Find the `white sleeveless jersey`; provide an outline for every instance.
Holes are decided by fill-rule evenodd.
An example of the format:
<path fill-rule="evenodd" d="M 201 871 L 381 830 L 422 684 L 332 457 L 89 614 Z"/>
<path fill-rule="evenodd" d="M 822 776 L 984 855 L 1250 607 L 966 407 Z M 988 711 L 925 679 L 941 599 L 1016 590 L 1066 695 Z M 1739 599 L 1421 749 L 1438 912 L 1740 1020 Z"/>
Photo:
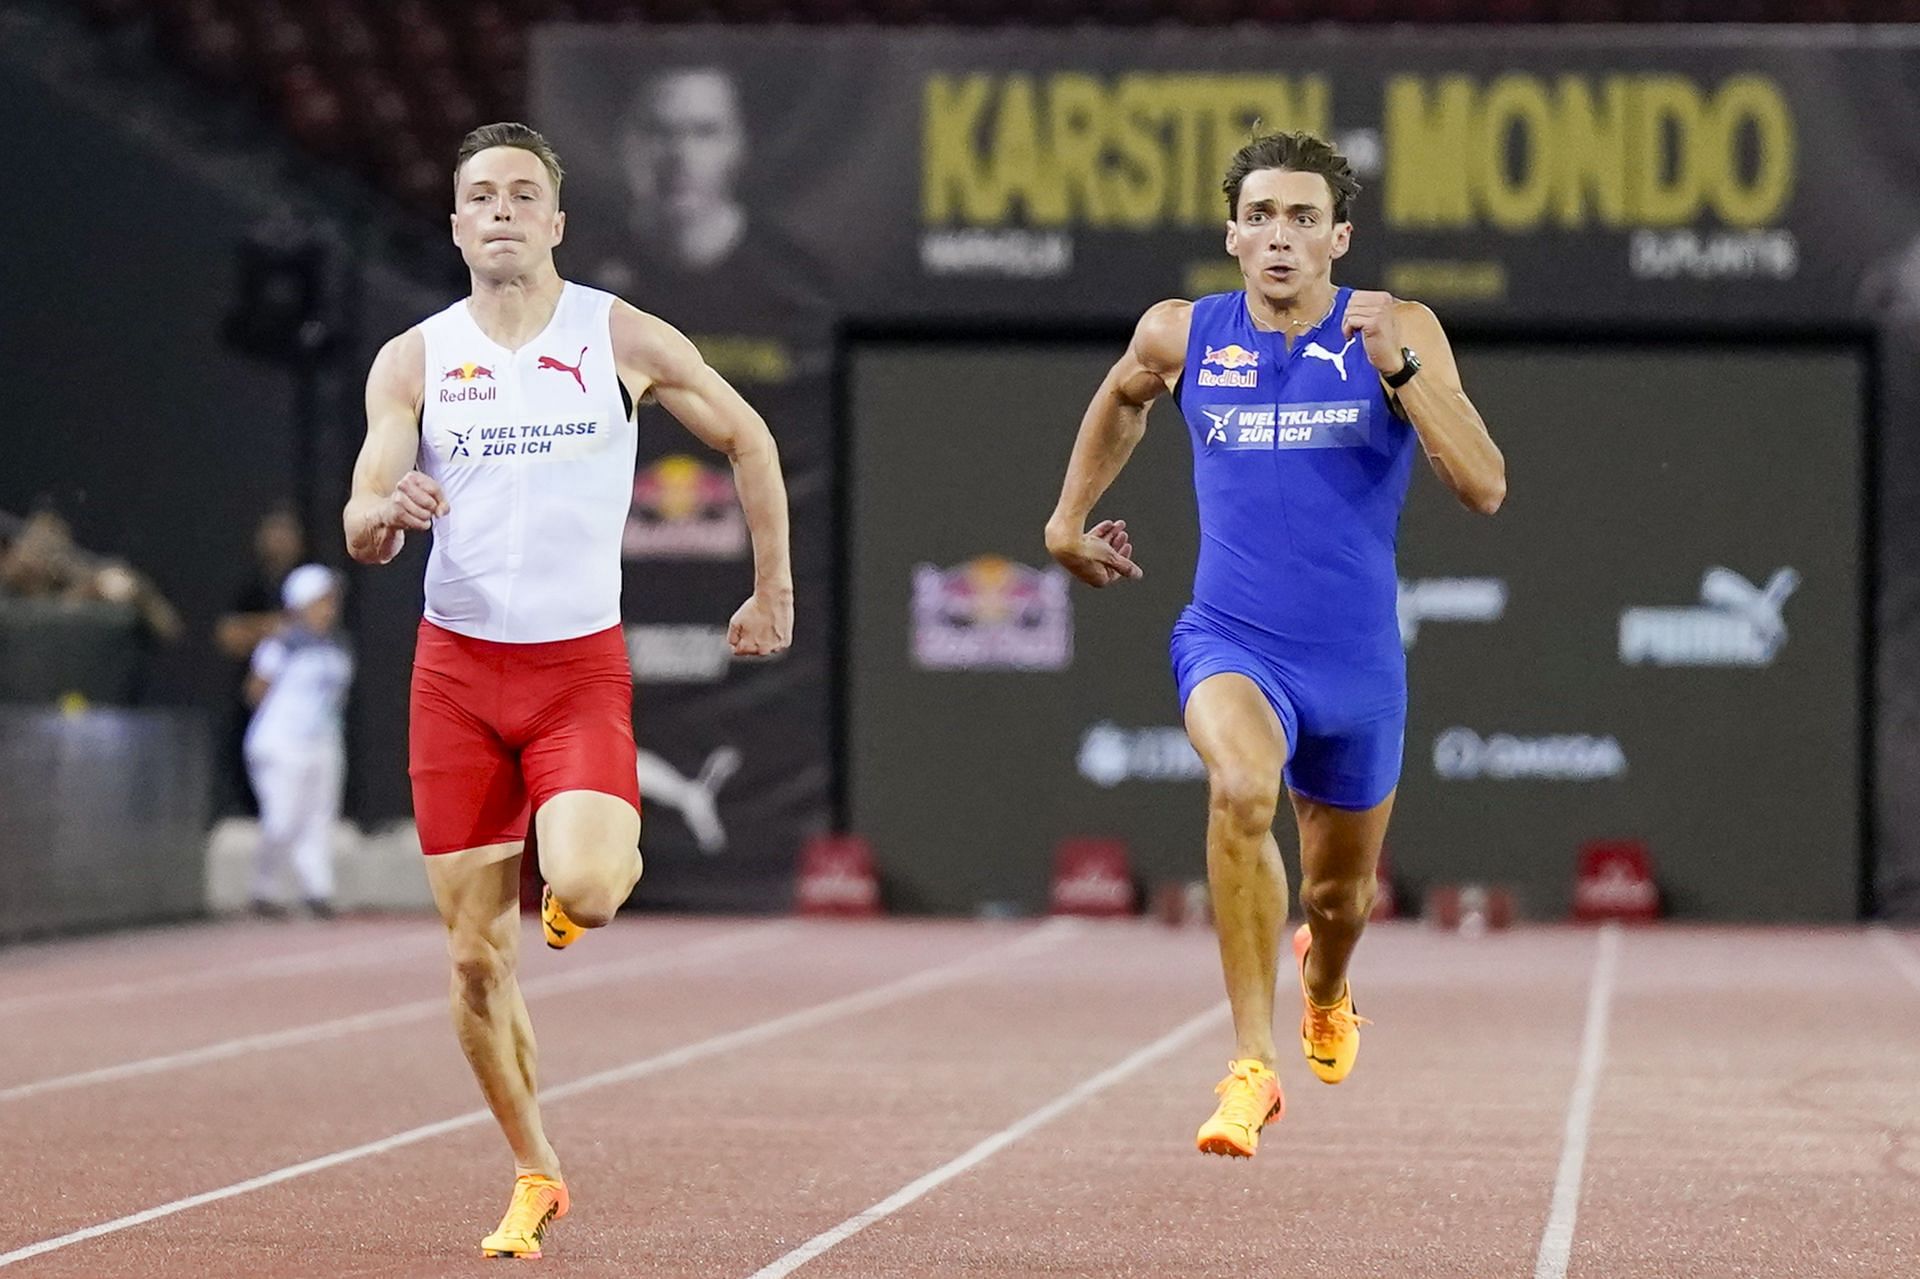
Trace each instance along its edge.
<path fill-rule="evenodd" d="M 423 322 L 426 379 L 418 465 L 445 493 L 450 513 L 435 520 L 425 583 L 425 617 L 436 625 L 472 637 L 519 644 L 570 639 L 605 629 L 620 621 L 621 541 L 633 489 L 637 433 L 617 376 L 610 335 L 611 294 L 566 282 L 550 324 L 517 352 L 500 347 L 481 331 L 463 300 Z"/>

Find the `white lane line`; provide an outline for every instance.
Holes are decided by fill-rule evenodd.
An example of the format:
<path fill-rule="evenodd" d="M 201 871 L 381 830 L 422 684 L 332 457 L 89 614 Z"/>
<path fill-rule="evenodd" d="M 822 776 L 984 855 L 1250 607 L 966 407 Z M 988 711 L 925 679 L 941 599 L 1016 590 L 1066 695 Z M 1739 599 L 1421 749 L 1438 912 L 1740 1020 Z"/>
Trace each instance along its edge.
<path fill-rule="evenodd" d="M 1070 921 L 1051 921 L 1011 942 L 888 983 L 834 999 L 542 1091 L 542 1102 L 552 1102 L 599 1088 L 635 1080 L 699 1060 L 717 1056 L 791 1032 L 811 1028 L 878 1008 L 956 981 L 987 966 L 1050 945 L 1079 931 Z M 265 1174 L 1 1253 L 1 1268 L 69 1246 L 328 1169 L 398 1149 L 492 1120 L 488 1110 L 476 1110 L 271 1171 Z"/>
<path fill-rule="evenodd" d="M 389 964 L 399 955 L 442 948 L 444 944 L 439 928 L 433 928 L 423 936 L 412 934 L 351 947 L 332 946 L 320 949 L 270 957 L 243 965 L 226 965 L 216 953 L 209 957 L 209 966 L 198 970 L 142 980 L 119 981 L 100 986 L 43 991 L 0 999 L 0 1015 L 49 1004 L 65 1007 L 95 999 L 124 999 L 199 989 L 266 978 L 308 974 L 346 968 Z"/>
<path fill-rule="evenodd" d="M 1090 1077 L 1057 1098 L 975 1145 L 963 1154 L 918 1178 L 892 1195 L 814 1237 L 753 1274 L 748 1279 L 781 1279 L 864 1229 L 887 1218 L 1130 1075 L 1173 1052 L 1219 1021 L 1228 1007 L 1224 1001 L 1194 1017 L 1096 1075 Z"/>
<path fill-rule="evenodd" d="M 1564 1279 L 1568 1267 L 1578 1211 L 1593 1110 L 1605 1057 L 1609 1018 L 1621 944 L 1618 926 L 1610 923 L 1601 927 L 1589 995 L 1580 1059 L 1565 1126 L 1562 1152 L 1547 1221 L 1536 1262 L 1535 1279 Z"/>
<path fill-rule="evenodd" d="M 1911 948 L 1901 941 L 1895 931 L 1879 924 L 1873 930 L 1873 938 L 1894 967 L 1911 984 L 1920 991 L 1920 959 Z"/>
<path fill-rule="evenodd" d="M 443 995 L 317 1023 L 239 1037 L 186 1050 L 0 1088 L 0 1104 L 71 1089 L 157 1074 L 258 1052 L 269 1051 L 402 1024 L 448 1013 L 448 997 Z M 787 938 L 796 930 L 785 922 L 735 930 L 672 950 L 522 981 L 523 994 L 551 994 L 604 985 L 646 972 L 764 948 Z"/>

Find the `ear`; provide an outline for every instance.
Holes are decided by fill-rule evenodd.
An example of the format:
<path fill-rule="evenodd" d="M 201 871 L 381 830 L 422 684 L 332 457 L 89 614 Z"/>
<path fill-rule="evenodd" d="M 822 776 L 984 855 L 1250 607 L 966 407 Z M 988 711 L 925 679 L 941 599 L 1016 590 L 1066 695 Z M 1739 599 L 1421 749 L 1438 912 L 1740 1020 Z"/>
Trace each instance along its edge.
<path fill-rule="evenodd" d="M 563 241 L 566 223 L 566 212 L 558 211 L 555 218 L 555 238 L 554 243 L 557 245 Z"/>
<path fill-rule="evenodd" d="M 1225 225 L 1225 249 L 1228 254 L 1237 258 L 1238 254 L 1238 240 L 1239 236 L 1237 224 L 1234 220 L 1228 220 Z"/>
<path fill-rule="evenodd" d="M 449 214 L 450 231 L 451 239 L 457 248 L 460 244 L 458 229 L 458 214 Z"/>
<path fill-rule="evenodd" d="M 1331 257 L 1335 259 L 1342 257 L 1349 251 L 1352 226 L 1350 222 L 1342 222 L 1336 226 L 1332 248 Z"/>

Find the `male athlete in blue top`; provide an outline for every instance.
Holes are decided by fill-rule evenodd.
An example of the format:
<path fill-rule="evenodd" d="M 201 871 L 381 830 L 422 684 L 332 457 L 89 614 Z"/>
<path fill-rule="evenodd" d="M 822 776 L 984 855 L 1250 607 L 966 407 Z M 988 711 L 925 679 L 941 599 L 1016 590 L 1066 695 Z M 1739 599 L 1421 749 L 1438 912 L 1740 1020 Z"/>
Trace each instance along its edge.
<path fill-rule="evenodd" d="M 1193 599 L 1172 630 L 1171 654 L 1188 733 L 1209 774 L 1207 860 L 1220 952 L 1238 1040 L 1216 1113 L 1197 1134 L 1202 1152 L 1251 1157 L 1262 1127 L 1283 1114 L 1272 1023 L 1280 928 L 1286 919 L 1286 881 L 1272 829 L 1284 777 L 1300 831 L 1303 925 L 1292 939 L 1306 1003 L 1301 1046 L 1315 1075 L 1329 1084 L 1344 1080 L 1358 1052 L 1358 1025 L 1345 970 L 1372 906 L 1377 865 L 1400 771 L 1406 702 L 1405 665 L 1396 622 L 1396 531 L 1417 444 L 1440 477 L 1468 508 L 1491 515 L 1505 497 L 1504 459 L 1463 390 L 1443 329 L 1424 305 L 1333 285 L 1330 266 L 1350 245 L 1349 205 L 1358 188 L 1347 162 L 1324 141 L 1304 133 L 1274 133 L 1251 140 L 1228 165 L 1226 248 L 1241 263 L 1244 291 L 1155 304 L 1140 320 L 1129 348 L 1108 374 L 1080 425 L 1059 504 L 1047 526 L 1048 551 L 1081 580 L 1097 587 L 1140 576 L 1124 521 L 1085 522 L 1140 440 L 1151 402 L 1171 389 L 1191 432 L 1201 536 Z"/>

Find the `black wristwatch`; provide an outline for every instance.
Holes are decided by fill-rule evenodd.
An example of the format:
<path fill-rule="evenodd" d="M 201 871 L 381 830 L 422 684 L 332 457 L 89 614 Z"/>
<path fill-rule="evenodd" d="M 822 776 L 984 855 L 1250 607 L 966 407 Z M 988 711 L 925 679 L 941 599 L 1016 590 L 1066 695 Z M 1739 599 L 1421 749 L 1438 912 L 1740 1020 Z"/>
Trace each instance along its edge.
<path fill-rule="evenodd" d="M 1396 389 L 1406 384 L 1421 368 L 1419 357 L 1411 348 L 1402 347 L 1401 351 L 1404 361 L 1403 366 L 1395 373 L 1383 376 L 1383 382 L 1387 387 Z"/>

